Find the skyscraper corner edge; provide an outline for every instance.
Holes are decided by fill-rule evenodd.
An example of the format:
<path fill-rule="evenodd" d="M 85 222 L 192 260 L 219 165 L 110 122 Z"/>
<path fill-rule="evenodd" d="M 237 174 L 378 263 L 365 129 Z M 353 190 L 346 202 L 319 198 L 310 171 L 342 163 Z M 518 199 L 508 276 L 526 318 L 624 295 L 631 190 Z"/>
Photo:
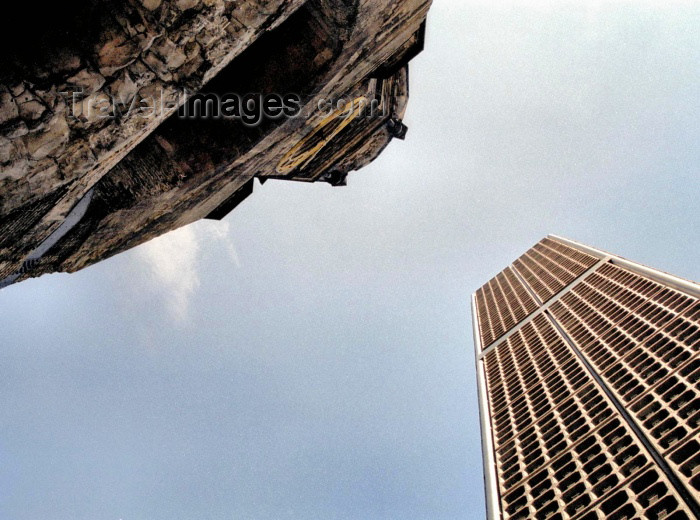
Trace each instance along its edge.
<path fill-rule="evenodd" d="M 600 258 L 609 257 L 612 263 L 658 282 L 663 283 L 697 298 L 700 298 L 700 284 L 694 281 L 682 278 L 649 266 L 638 263 L 619 256 L 581 243 L 576 241 L 553 234 L 550 234 L 546 237 L 555 240 Z"/>
<path fill-rule="evenodd" d="M 547 236 L 472 294 L 472 313 L 486 497 L 487 518 L 522 519 L 546 517 L 603 520 L 615 515 L 619 518 L 664 517 L 683 519 L 700 518 L 700 452 L 696 452 L 700 397 L 700 288 L 698 284 L 555 235 Z M 574 474 L 571 459 L 587 462 Z M 538 304 L 533 310 L 530 299 Z"/>
<path fill-rule="evenodd" d="M 484 475 L 484 481 L 486 520 L 497 520 L 500 516 L 498 484 L 494 470 L 496 466 L 493 457 L 493 442 L 490 424 L 489 410 L 484 366 L 481 357 L 481 342 L 477 314 L 476 292 L 471 295 L 471 307 L 475 362 L 477 377 L 477 392 L 479 404 L 479 412 L 482 447 L 482 459 Z"/>

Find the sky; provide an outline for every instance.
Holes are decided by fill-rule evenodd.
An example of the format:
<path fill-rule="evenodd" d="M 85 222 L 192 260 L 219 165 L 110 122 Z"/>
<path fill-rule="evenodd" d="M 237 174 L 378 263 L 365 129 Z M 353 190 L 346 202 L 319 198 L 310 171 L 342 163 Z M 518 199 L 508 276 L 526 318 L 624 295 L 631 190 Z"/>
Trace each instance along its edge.
<path fill-rule="evenodd" d="M 11 520 L 462 520 L 485 518 L 469 295 L 545 235 L 558 234 L 689 279 L 700 280 L 700 80 L 700 2 L 505 2 L 437 0 L 430 12 L 426 51 L 412 62 L 407 141 L 395 141 L 375 163 L 350 176 L 347 188 L 269 181 L 222 222 L 199 222 L 75 274 L 48 275 L 0 291 L 0 518 Z"/>

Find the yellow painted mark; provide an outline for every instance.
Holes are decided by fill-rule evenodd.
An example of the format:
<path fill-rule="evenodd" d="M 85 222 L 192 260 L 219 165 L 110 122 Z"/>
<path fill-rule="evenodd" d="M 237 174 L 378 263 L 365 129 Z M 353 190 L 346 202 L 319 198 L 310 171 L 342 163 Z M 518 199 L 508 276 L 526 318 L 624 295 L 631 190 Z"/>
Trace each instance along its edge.
<path fill-rule="evenodd" d="M 304 167 L 309 164 L 328 143 L 361 114 L 362 110 L 367 106 L 368 100 L 365 96 L 359 96 L 325 118 L 306 136 L 287 152 L 276 167 L 276 172 L 280 174 L 287 174 L 299 167 Z"/>

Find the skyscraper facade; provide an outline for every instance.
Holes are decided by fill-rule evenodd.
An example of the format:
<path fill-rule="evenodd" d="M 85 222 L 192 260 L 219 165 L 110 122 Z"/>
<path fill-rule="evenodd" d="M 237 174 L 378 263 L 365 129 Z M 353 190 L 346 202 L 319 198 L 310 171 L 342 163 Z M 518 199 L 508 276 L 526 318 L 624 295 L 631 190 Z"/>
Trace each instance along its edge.
<path fill-rule="evenodd" d="M 559 237 L 549 235 L 477 291 L 472 302 L 488 519 L 616 520 L 644 518 L 678 520 L 700 518 L 700 285 Z"/>

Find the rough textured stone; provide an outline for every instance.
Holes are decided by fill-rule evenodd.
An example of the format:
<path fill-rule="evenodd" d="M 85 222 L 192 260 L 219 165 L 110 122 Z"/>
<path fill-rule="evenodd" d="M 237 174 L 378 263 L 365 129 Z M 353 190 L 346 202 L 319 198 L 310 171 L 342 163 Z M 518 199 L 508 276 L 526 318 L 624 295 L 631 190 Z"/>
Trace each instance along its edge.
<path fill-rule="evenodd" d="M 4 164 L 0 170 L 0 181 L 7 180 L 16 180 L 24 178 L 29 171 L 29 162 L 26 158 L 20 157 L 5 165 Z"/>
<path fill-rule="evenodd" d="M 105 77 L 98 73 L 86 68 L 74 75 L 67 80 L 68 85 L 72 87 L 77 87 L 85 95 L 91 94 L 99 90 L 105 84 Z"/>
<path fill-rule="evenodd" d="M 26 143 L 27 149 L 32 159 L 38 160 L 43 159 L 58 149 L 68 141 L 70 130 L 64 114 L 59 114 L 51 121 L 44 131 L 38 132 L 27 136 Z"/>
<path fill-rule="evenodd" d="M 3 132 L 4 136 L 9 139 L 16 139 L 25 135 L 28 133 L 28 127 L 24 121 L 19 121 L 12 124 L 6 126 Z"/>
<path fill-rule="evenodd" d="M 141 0 L 142 5 L 143 5 L 147 10 L 152 11 L 156 9 L 161 5 L 162 1 L 163 0 Z"/>
<path fill-rule="evenodd" d="M 53 271 L 73 271 L 134 246 L 167 231 L 222 211 L 254 177 L 326 182 L 342 186 L 349 171 L 366 165 L 397 135 L 407 98 L 406 62 L 419 50 L 421 29 L 431 0 L 240 0 L 128 0 L 95 17 L 90 38 L 51 55 L 67 57 L 53 75 L 10 76 L 0 90 L 0 258 L 0 273 L 11 272 L 34 247 L 49 236 L 90 189 L 94 198 L 79 228 L 62 239 L 27 277 Z M 252 128 L 230 120 L 183 120 L 172 116 L 178 105 L 205 85 L 208 93 L 299 93 L 301 102 L 299 117 L 263 121 Z M 100 118 L 86 108 L 111 95 L 123 105 L 160 94 L 176 101 L 172 106 L 149 117 L 125 110 Z M 342 98 L 380 101 L 383 109 L 375 115 L 355 114 L 347 124 L 337 115 L 330 119 L 318 110 L 321 100 Z M 74 108 L 71 93 L 60 93 L 68 85 L 82 87 L 85 95 Z M 280 170 L 280 164 L 291 164 L 291 168 Z"/>
<path fill-rule="evenodd" d="M 187 57 L 183 49 L 167 38 L 161 38 L 154 43 L 149 51 L 144 58 L 144 61 L 159 78 L 164 81 L 172 81 L 172 72 L 182 65 L 186 61 Z"/>
<path fill-rule="evenodd" d="M 19 113 L 16 105 L 12 95 L 9 91 L 5 90 L 0 92 L 0 126 L 18 117 Z"/>
<path fill-rule="evenodd" d="M 24 83 L 22 82 L 10 86 L 10 90 L 12 94 L 12 95 L 16 97 L 21 95 L 26 89 Z"/>
<path fill-rule="evenodd" d="M 123 106 L 124 111 L 128 108 L 138 91 L 138 86 L 128 71 L 125 71 L 114 81 L 110 84 L 109 89 L 110 94 L 112 95 L 116 102 Z"/>
<path fill-rule="evenodd" d="M 177 0 L 176 5 L 180 10 L 185 11 L 191 9 L 193 9 L 199 6 L 201 2 L 201 0 Z"/>
<path fill-rule="evenodd" d="M 134 61 L 139 55 L 140 50 L 137 42 L 121 34 L 115 34 L 114 38 L 110 39 L 101 45 L 97 50 L 97 62 L 100 72 L 105 76 L 111 76 L 117 71 L 125 67 Z"/>
<path fill-rule="evenodd" d="M 41 118 L 47 108 L 38 100 L 34 98 L 19 105 L 19 116 L 26 121 L 33 121 Z"/>
<path fill-rule="evenodd" d="M 80 143 L 70 148 L 67 153 L 61 159 L 60 165 L 60 170 L 64 175 L 67 173 L 71 175 L 71 178 L 76 178 L 85 173 L 92 167 L 97 160 L 89 145 L 85 143 Z"/>
<path fill-rule="evenodd" d="M 16 146 L 13 142 L 8 139 L 0 137 L 0 164 L 5 164 L 9 163 L 12 159 L 15 151 Z"/>
<path fill-rule="evenodd" d="M 31 175 L 28 180 L 30 185 L 43 183 L 46 182 L 54 182 L 57 180 L 58 166 L 54 160 L 50 158 L 44 158 L 34 164 Z"/>

